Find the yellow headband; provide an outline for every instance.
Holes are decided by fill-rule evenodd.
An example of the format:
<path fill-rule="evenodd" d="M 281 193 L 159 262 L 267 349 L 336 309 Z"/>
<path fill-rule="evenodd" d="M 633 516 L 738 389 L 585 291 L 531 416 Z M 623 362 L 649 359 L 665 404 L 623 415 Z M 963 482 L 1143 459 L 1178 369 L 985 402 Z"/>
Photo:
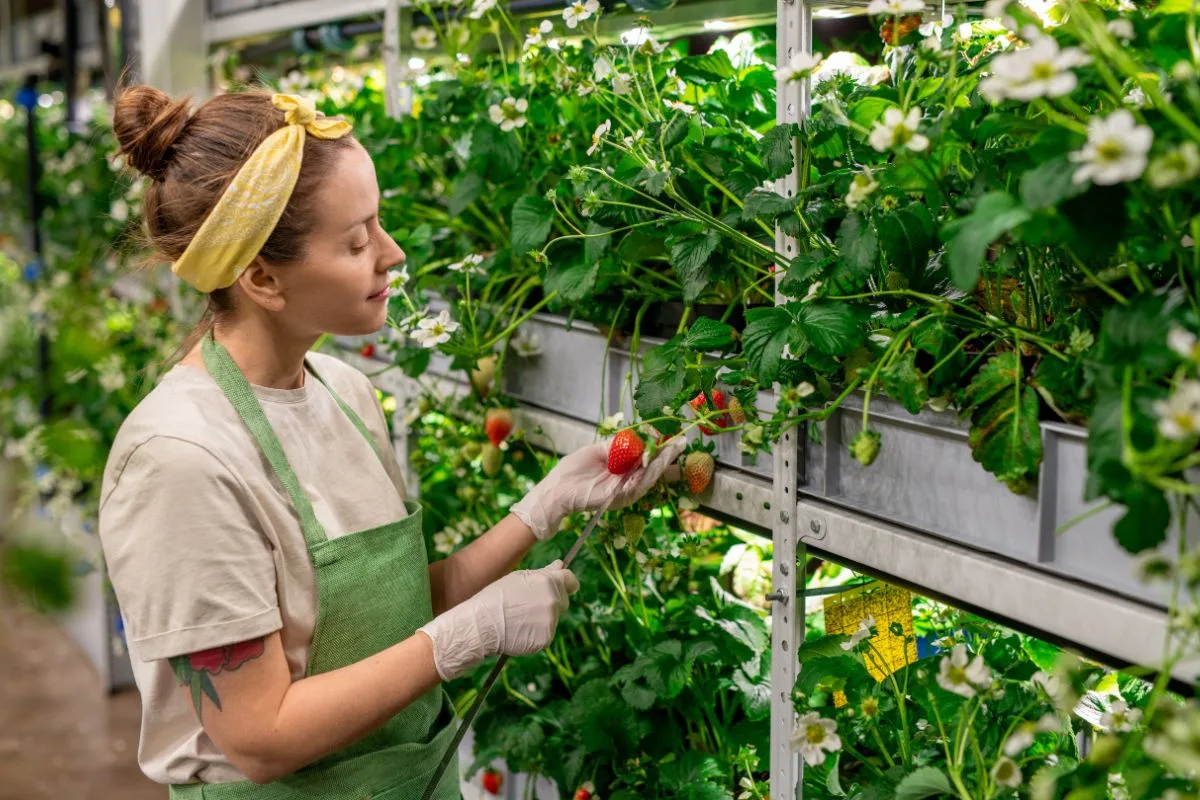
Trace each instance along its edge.
<path fill-rule="evenodd" d="M 258 254 L 275 228 L 292 194 L 300 172 L 306 132 L 320 139 L 339 139 L 350 133 L 353 127 L 346 121 L 325 118 L 318 113 L 312 100 L 294 95 L 275 94 L 272 98 L 274 106 L 285 113 L 285 125 L 265 139 L 241 168 L 172 269 L 178 277 L 205 294 L 232 285 Z"/>

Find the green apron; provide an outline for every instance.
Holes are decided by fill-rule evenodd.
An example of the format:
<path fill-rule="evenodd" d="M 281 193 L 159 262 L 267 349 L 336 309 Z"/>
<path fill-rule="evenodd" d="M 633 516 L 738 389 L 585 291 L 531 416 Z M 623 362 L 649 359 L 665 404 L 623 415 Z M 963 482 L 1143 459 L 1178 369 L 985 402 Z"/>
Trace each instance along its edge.
<path fill-rule="evenodd" d="M 406 503 L 410 515 L 402 520 L 328 540 L 248 381 L 223 346 L 216 343 L 210 335 L 203 340 L 202 353 L 206 367 L 248 427 L 298 513 L 314 569 L 318 596 L 317 615 L 307 675 L 330 672 L 366 658 L 410 637 L 433 617 L 427 558 L 418 503 Z M 419 800 L 454 733 L 454 712 L 447 692 L 440 686 L 428 692 L 363 739 L 276 782 L 260 786 L 251 782 L 171 785 L 170 800 Z M 360 418 L 308 364 L 309 368 L 379 455 L 378 446 Z M 435 795 L 436 800 L 460 800 L 457 763 L 447 769 Z"/>

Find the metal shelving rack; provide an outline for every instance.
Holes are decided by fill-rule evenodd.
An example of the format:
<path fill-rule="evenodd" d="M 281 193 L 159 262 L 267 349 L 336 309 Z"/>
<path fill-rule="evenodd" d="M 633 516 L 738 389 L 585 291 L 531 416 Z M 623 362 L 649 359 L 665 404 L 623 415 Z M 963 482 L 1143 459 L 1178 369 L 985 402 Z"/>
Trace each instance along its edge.
<path fill-rule="evenodd" d="M 803 767 L 787 745 L 795 723 L 790 694 L 799 670 L 796 655 L 803 638 L 804 587 L 795 566 L 806 550 L 986 615 L 1120 665 L 1157 663 L 1166 631 L 1164 603 L 1152 593 L 1139 592 L 1132 578 L 1113 589 L 1103 571 L 1087 561 L 1086 552 L 1111 546 L 1111 516 L 1095 516 L 1083 530 L 1055 537 L 1055 523 L 1083 507 L 1081 485 L 1061 464 L 1076 464 L 1085 445 L 1080 429 L 1044 424 L 1047 462 L 1036 497 L 1009 499 L 980 468 L 966 477 L 976 483 L 938 485 L 942 501 L 955 500 L 966 514 L 933 521 L 855 491 L 880 484 L 912 505 L 930 498 L 914 498 L 903 474 L 875 466 L 861 473 L 841 458 L 841 422 L 835 417 L 822 430 L 824 445 L 817 445 L 799 429 L 779 444 L 770 468 L 744 464 L 732 443 L 717 442 L 723 465 L 704 504 L 709 513 L 773 538 L 775 550 L 770 774 L 772 800 L 792 800 L 800 795 Z M 170 92 L 207 92 L 204 56 L 212 46 L 250 38 L 262 38 L 367 15 L 378 16 L 390 64 L 399 64 L 403 29 L 412 11 L 406 0 L 163 0 L 142 4 L 140 27 L 145 79 Z M 541 313 L 527 323 L 560 346 L 547 349 L 543 365 L 518 365 L 503 387 L 522 402 L 521 420 L 536 444 L 565 453 L 594 441 L 596 416 L 574 403 L 562 387 L 547 392 L 539 375 L 574 374 L 582 356 L 609 359 L 607 374 L 636 355 L 604 352 L 602 336 L 588 326 Z M 777 0 L 773 9 L 765 0 L 701 0 L 667 12 L 655 29 L 665 36 L 703 29 L 704 19 L 731 18 L 744 25 L 776 21 L 779 59 L 812 49 L 814 20 L 864 14 L 868 0 Z M 963 434 L 950 418 L 886 411 L 886 401 L 878 400 L 884 423 L 927 446 L 970 472 Z M 779 85 L 777 120 L 800 123 L 808 110 L 807 90 L 801 85 Z M 377 375 L 375 384 L 403 400 L 417 393 L 417 384 L 395 370 Z M 465 381 L 436 359 L 429 378 L 440 392 L 466 392 Z M 949 14 L 962 7 L 976 17 L 983 0 L 938 0 L 926 3 L 926 14 Z M 341 357 L 368 373 L 378 372 L 381 362 L 360 357 L 356 341 L 344 341 Z M 1011 514 L 1012 529 L 990 539 L 971 528 L 995 524 L 993 506 Z M 621 391 L 595 384 L 581 390 L 620 403 Z M 1200 672 L 1200 663 L 1182 665 L 1175 676 L 1187 681 Z M 397 428 L 395 445 L 406 464 L 407 431 Z M 795 175 L 778 183 L 781 194 L 797 191 Z M 776 248 L 788 255 L 795 244 L 779 233 Z M 241 10 L 214 16 L 210 3 L 222 3 L 227 12 L 236 4 Z M 764 408 L 772 407 L 773 396 L 763 393 Z"/>

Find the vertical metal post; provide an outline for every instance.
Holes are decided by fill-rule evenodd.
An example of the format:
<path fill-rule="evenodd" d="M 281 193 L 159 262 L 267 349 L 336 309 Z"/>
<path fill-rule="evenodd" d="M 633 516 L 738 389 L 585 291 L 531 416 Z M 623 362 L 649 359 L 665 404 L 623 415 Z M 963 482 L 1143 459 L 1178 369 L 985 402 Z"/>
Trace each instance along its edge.
<path fill-rule="evenodd" d="M 792 701 L 792 692 L 799 671 L 798 652 L 804 637 L 804 546 L 799 541 L 796 516 L 800 445 L 798 428 L 786 432 L 775 449 L 774 481 L 773 580 L 772 639 L 770 793 L 772 800 L 794 800 L 802 793 L 802 764 L 790 745 L 796 717 Z M 811 52 L 811 14 L 807 0 L 777 0 L 777 65 L 785 65 L 798 52 Z M 777 86 L 777 124 L 799 124 L 808 107 L 808 84 L 780 82 Z M 795 240 L 776 229 L 776 251 L 790 261 L 798 253 Z M 798 165 L 791 174 L 777 182 L 777 191 L 787 197 L 794 197 L 799 189 Z M 777 266 L 777 283 L 787 271 L 788 263 L 782 263 Z M 800 163 L 797 153 L 793 152 L 795 163 Z M 782 302 L 782 296 L 777 292 L 776 302 Z"/>
<path fill-rule="evenodd" d="M 386 5 L 383 32 L 383 45 L 385 88 L 385 109 L 388 116 L 393 119 L 399 119 L 403 113 L 400 92 L 399 77 L 401 73 L 401 0 L 388 0 Z"/>

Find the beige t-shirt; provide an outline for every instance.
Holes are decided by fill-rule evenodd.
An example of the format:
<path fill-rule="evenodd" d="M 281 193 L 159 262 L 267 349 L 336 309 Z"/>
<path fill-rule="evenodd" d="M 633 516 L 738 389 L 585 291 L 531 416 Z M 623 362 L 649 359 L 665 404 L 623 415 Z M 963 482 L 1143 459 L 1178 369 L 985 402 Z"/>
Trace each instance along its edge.
<path fill-rule="evenodd" d="M 245 779 L 205 734 L 167 659 L 280 632 L 293 681 L 305 676 L 316 617 L 316 589 L 312 566 L 294 506 L 231 404 L 205 370 L 177 364 L 126 419 L 111 450 L 103 481 L 99 527 L 106 563 L 124 619 L 135 679 L 144 703 L 139 761 L 148 777 L 162 783 L 223 783 Z M 372 384 L 364 375 L 330 355 L 311 354 L 313 367 L 364 421 L 384 454 L 386 468 L 322 384 L 309 372 L 301 389 L 285 390 L 255 387 L 255 393 L 329 538 L 372 528 L 405 517 L 403 479 Z"/>

